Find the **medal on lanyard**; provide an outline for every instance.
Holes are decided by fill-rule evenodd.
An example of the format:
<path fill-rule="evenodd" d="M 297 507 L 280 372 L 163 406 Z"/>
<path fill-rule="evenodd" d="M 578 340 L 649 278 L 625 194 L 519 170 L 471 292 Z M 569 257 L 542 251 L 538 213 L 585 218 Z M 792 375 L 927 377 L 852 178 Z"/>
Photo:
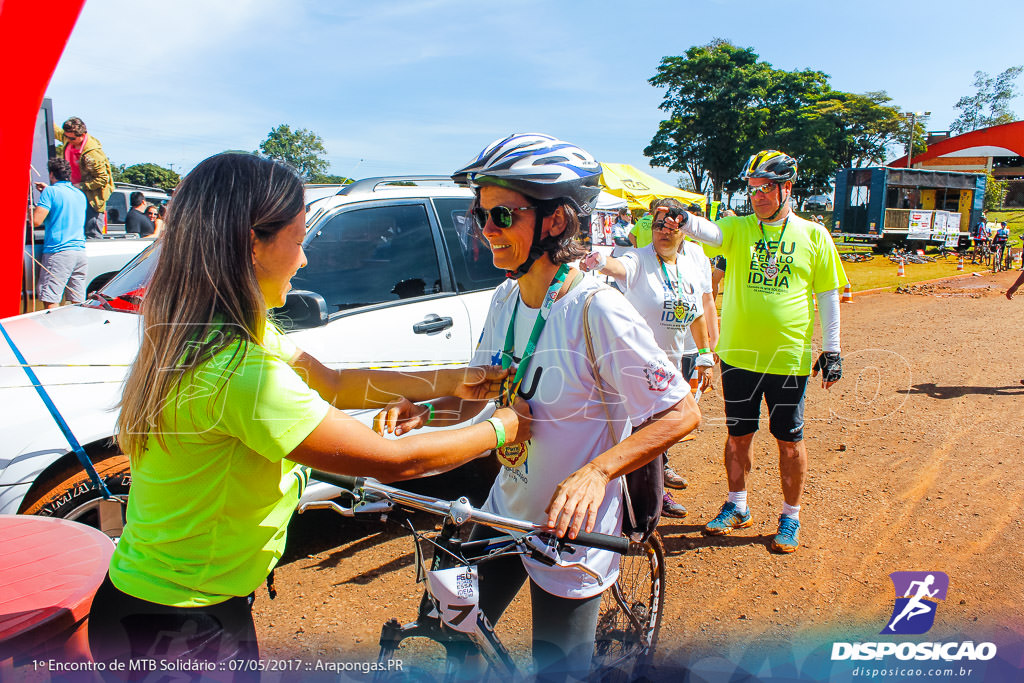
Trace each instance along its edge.
<path fill-rule="evenodd" d="M 512 377 L 506 377 L 503 381 L 498 403 L 502 408 L 511 406 L 515 395 L 518 391 L 525 376 L 526 371 L 553 305 L 569 271 L 568 265 L 562 264 L 556 273 L 545 295 L 540 311 L 536 320 L 516 371 Z M 526 444 L 512 444 L 496 450 L 500 463 L 506 467 L 515 468 L 525 460 L 527 453 Z M 507 369 L 512 365 L 515 340 L 515 325 L 518 308 L 518 303 L 513 309 L 501 358 L 502 369 Z"/>
<path fill-rule="evenodd" d="M 780 233 L 779 243 L 774 254 L 769 255 L 768 261 L 764 271 L 765 278 L 773 279 L 779 274 L 778 261 L 779 250 L 781 249 L 783 236 L 788 223 L 789 217 L 787 216 Z M 766 251 L 768 248 L 768 241 L 763 227 L 763 223 L 759 220 L 758 224 L 761 232 Z"/>

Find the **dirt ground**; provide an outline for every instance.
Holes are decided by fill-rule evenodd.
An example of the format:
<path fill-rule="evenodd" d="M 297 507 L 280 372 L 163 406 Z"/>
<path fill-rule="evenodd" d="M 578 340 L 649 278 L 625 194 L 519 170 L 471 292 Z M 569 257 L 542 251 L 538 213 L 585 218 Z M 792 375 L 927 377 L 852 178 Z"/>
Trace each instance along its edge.
<path fill-rule="evenodd" d="M 1007 301 L 1002 293 L 1018 274 L 1011 272 L 908 287 L 905 292 L 864 296 L 841 308 L 845 378 L 828 393 L 813 380 L 807 393 L 805 435 L 811 462 L 801 512 L 801 548 L 785 557 L 767 551 L 782 504 L 776 450 L 764 423 L 754 443 L 755 465 L 747 486 L 755 525 L 725 537 L 703 537 L 700 531 L 726 498 L 721 450 L 726 436 L 720 392 L 711 392 L 700 403 L 705 418 L 696 439 L 671 449 L 672 465 L 689 478 L 689 488 L 675 495 L 690 511 L 686 520 L 663 520 L 660 530 L 667 548 L 667 595 L 656 663 L 664 672 L 699 660 L 741 662 L 753 644 L 776 647 L 830 648 L 832 641 L 875 640 L 890 616 L 895 596 L 890 571 L 945 571 L 951 584 L 928 637 L 1023 642 L 1024 569 L 1020 512 L 1024 496 L 1024 480 L 1019 476 L 1024 398 L 1024 345 L 1021 340 L 1024 300 Z M 308 661 L 375 661 L 380 626 L 389 617 L 412 620 L 420 592 L 414 581 L 412 542 L 407 538 L 317 511 L 296 519 L 288 554 L 276 573 L 277 600 L 258 592 L 255 617 L 265 658 L 293 657 Z M 499 624 L 499 634 L 520 657 L 528 654 L 529 603 L 520 597 Z"/>

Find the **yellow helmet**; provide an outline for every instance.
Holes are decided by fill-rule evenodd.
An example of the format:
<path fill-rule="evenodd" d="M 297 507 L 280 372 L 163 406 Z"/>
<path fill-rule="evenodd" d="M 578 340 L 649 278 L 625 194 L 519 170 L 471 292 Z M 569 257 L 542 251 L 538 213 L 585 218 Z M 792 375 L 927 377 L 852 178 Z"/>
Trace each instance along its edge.
<path fill-rule="evenodd" d="M 753 178 L 764 178 L 779 183 L 796 180 L 798 165 L 795 159 L 777 150 L 763 150 L 751 156 L 745 166 L 740 178 L 746 180 Z"/>

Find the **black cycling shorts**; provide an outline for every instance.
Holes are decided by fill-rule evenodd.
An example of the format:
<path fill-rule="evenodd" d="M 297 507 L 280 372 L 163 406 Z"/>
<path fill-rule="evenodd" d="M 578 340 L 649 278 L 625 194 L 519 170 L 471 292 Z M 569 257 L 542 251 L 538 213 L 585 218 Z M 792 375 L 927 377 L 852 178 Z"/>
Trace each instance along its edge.
<path fill-rule="evenodd" d="M 803 425 L 804 399 L 808 375 L 780 375 L 755 372 L 729 365 L 722 360 L 721 365 L 723 394 L 729 436 L 744 436 L 758 431 L 762 396 L 768 407 L 770 433 L 780 441 L 797 442 L 803 439 L 802 429 Z"/>

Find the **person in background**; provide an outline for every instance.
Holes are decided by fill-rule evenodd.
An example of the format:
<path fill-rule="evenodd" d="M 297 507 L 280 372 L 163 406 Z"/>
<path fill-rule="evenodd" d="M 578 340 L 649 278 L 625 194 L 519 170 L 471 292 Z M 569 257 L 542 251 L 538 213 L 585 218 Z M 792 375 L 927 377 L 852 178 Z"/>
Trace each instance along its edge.
<path fill-rule="evenodd" d="M 581 263 L 581 271 L 596 271 L 614 278 L 624 289 L 625 296 L 653 331 L 658 345 L 687 382 L 699 374 L 699 383 L 709 381 L 713 364 L 703 294 L 710 289 L 710 269 L 708 260 L 698 244 L 685 241 L 678 228 L 666 224 L 665 217 L 672 212 L 680 213 L 684 211 L 682 204 L 674 198 L 656 200 L 651 208 L 653 215 L 653 241 L 650 246 L 629 251 L 617 257 L 607 257 L 596 251 L 587 255 Z M 663 454 L 665 487 L 683 490 L 689 484 L 668 463 L 667 450 Z M 666 491 L 663 495 L 662 516 L 684 518 L 688 511 Z M 686 343 L 691 334 L 696 341 L 693 354 L 686 353 Z"/>
<path fill-rule="evenodd" d="M 628 236 L 630 242 L 634 248 L 642 248 L 648 246 L 652 241 L 652 230 L 651 226 L 653 221 L 652 212 L 649 210 L 639 219 L 635 223 Z M 649 207 L 653 207 L 658 200 L 657 197 L 650 202 Z"/>
<path fill-rule="evenodd" d="M 1000 223 L 992 236 L 992 241 L 991 250 L 993 254 L 993 271 L 1003 270 L 1003 260 L 1006 247 L 1009 237 L 1009 232 L 1006 221 Z"/>
<path fill-rule="evenodd" d="M 628 237 L 629 233 L 633 226 L 633 220 L 628 208 L 623 208 L 618 211 L 617 219 L 612 228 L 612 234 L 614 243 L 618 246 L 630 246 L 631 243 Z"/>
<path fill-rule="evenodd" d="M 84 226 L 87 202 L 85 194 L 71 184 L 71 166 L 64 158 L 52 157 L 48 163 L 50 186 L 37 182 L 34 186 L 41 194 L 32 215 L 32 222 L 35 227 L 43 226 L 45 231 L 37 296 L 48 310 L 60 305 L 62 298 L 72 303 L 81 303 L 85 297 L 87 266 Z"/>
<path fill-rule="evenodd" d="M 60 126 L 54 126 L 55 138 L 64 144 L 64 157 L 71 166 L 71 182 L 84 192 L 88 201 L 85 222 L 85 234 L 89 237 L 98 237 L 104 233 L 106 201 L 114 190 L 113 175 L 109 161 L 103 150 L 99 140 L 89 135 L 85 124 L 80 118 L 71 117 Z"/>
<path fill-rule="evenodd" d="M 129 199 L 131 207 L 125 221 L 125 232 L 137 234 L 141 237 L 147 237 L 153 234 L 155 227 L 153 222 L 147 214 L 147 204 L 143 193 L 138 191 L 130 192 Z"/>
<path fill-rule="evenodd" d="M 717 351 L 721 360 L 722 386 L 728 430 L 724 459 L 729 495 L 719 514 L 705 526 L 705 534 L 720 535 L 753 525 L 747 502 L 747 478 L 752 466 L 752 441 L 759 424 L 762 400 L 768 403 L 770 431 L 778 445 L 783 501 L 778 530 L 769 547 L 776 552 L 791 553 L 799 547 L 800 504 L 808 462 L 803 437 L 803 406 L 808 375 L 822 373 L 822 386 L 827 389 L 842 377 L 838 289 L 848 282 L 835 246 L 824 227 L 796 216 L 789 202 L 798 167 L 795 159 L 777 150 L 766 150 L 751 156 L 742 173 L 754 212 L 749 216 L 722 219 L 716 224 L 684 213 L 681 229 L 706 245 L 706 252 L 725 254 L 731 263 L 722 311 L 722 327 Z M 820 310 L 823 351 L 812 365 L 813 296 Z"/>
<path fill-rule="evenodd" d="M 158 207 L 156 207 L 156 217 L 154 220 L 154 225 L 155 227 L 153 235 L 154 239 L 160 237 L 165 225 L 167 210 L 167 204 L 162 204 Z"/>

